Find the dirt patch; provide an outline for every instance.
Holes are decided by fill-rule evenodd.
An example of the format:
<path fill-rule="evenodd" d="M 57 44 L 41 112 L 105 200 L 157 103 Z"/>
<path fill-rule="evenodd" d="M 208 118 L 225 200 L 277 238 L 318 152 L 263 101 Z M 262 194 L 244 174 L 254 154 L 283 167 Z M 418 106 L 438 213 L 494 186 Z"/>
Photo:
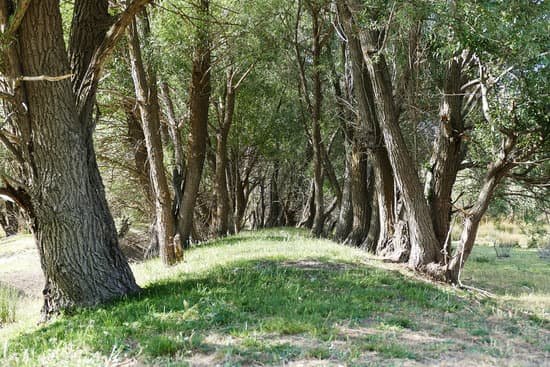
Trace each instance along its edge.
<path fill-rule="evenodd" d="M 44 277 L 42 272 L 38 253 L 36 249 L 32 249 L 7 257 L 0 258 L 0 282 L 4 283 L 20 291 L 27 296 L 39 298 L 44 285 Z"/>

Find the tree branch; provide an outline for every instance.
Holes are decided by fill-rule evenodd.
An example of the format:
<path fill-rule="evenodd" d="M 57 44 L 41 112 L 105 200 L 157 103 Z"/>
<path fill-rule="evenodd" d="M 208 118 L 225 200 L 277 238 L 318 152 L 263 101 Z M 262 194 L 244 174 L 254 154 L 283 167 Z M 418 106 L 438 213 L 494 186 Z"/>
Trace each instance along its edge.
<path fill-rule="evenodd" d="M 14 35 L 17 31 L 22 21 L 31 2 L 31 0 L 19 0 L 14 14 L 13 13 L 12 19 L 7 29 L 4 33 L 3 37 L 10 37 Z"/>
<path fill-rule="evenodd" d="M 133 0 L 121 14 L 117 18 L 115 22 L 106 33 L 105 38 L 96 51 L 93 56 L 87 71 L 78 90 L 79 108 L 81 112 L 94 95 L 104 65 L 109 55 L 110 55 L 119 39 L 123 36 L 126 28 L 131 22 L 135 15 L 148 3 L 153 0 Z"/>

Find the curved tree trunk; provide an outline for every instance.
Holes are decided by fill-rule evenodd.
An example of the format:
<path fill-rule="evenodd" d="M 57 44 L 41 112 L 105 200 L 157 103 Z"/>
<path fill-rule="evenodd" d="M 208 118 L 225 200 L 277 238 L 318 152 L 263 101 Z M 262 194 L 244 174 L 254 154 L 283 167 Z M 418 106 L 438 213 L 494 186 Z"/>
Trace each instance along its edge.
<path fill-rule="evenodd" d="M 456 284 L 460 283 L 460 273 L 474 246 L 478 228 L 481 220 L 486 211 L 498 185 L 503 178 L 515 165 L 514 163 L 509 160 L 512 150 L 516 143 L 516 136 L 512 134 L 505 138 L 498 159 L 490 165 L 485 177 L 476 201 L 474 205 L 467 213 L 465 217 L 464 224 L 458 246 L 446 269 L 445 277 L 447 281 Z"/>

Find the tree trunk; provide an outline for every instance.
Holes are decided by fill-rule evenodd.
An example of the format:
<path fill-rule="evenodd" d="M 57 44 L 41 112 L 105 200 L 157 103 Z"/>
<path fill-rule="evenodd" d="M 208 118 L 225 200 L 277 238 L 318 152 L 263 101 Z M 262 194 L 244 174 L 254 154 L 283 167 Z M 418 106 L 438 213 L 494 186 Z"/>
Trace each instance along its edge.
<path fill-rule="evenodd" d="M 516 136 L 510 135 L 505 140 L 499 158 L 491 164 L 485 177 L 477 199 L 474 205 L 468 212 L 465 217 L 464 224 L 458 247 L 448 265 L 445 276 L 446 280 L 456 284 L 460 283 L 460 273 L 474 246 L 478 228 L 481 220 L 487 209 L 497 187 L 502 179 L 515 165 L 509 161 L 510 153 L 516 142 Z M 437 273 L 432 275 L 438 275 Z"/>
<path fill-rule="evenodd" d="M 452 204 L 452 190 L 462 161 L 465 155 L 465 151 L 462 141 L 464 130 L 464 124 L 462 111 L 464 95 L 462 88 L 464 84 L 464 77 L 462 73 L 463 64 L 467 56 L 463 55 L 452 58 L 447 67 L 447 74 L 445 80 L 444 93 L 440 109 L 440 119 L 439 130 L 434 145 L 430 169 L 427 173 L 425 185 L 425 195 L 431 208 L 431 216 L 435 233 L 441 249 L 444 248 L 450 228 Z"/>
<path fill-rule="evenodd" d="M 432 263 L 438 263 L 441 259 L 441 253 L 431 220 L 429 208 L 424 198 L 421 184 L 412 159 L 409 153 L 400 129 L 398 119 L 398 112 L 395 105 L 390 74 L 384 55 L 378 48 L 379 32 L 375 31 L 370 31 L 362 33 L 363 49 L 363 54 L 370 73 L 376 100 L 378 116 L 388 153 L 389 158 L 399 189 L 403 196 L 404 203 L 408 216 L 408 224 L 411 246 L 411 253 L 409 259 L 409 265 L 414 268 L 420 268 Z"/>
<path fill-rule="evenodd" d="M 278 185 L 279 175 L 279 166 L 278 162 L 274 162 L 273 172 L 270 179 L 269 188 L 269 212 L 266 224 L 267 227 L 276 227 L 282 225 L 281 220 L 283 215 L 281 201 L 279 193 Z"/>
<path fill-rule="evenodd" d="M 200 0 L 200 13 L 205 23 L 196 30 L 197 40 L 193 57 L 192 76 L 190 91 L 190 129 L 188 144 L 188 152 L 183 196 L 178 214 L 178 231 L 184 244 L 188 248 L 193 221 L 193 216 L 204 164 L 206 148 L 208 121 L 209 103 L 211 90 L 210 81 L 211 54 L 209 37 L 209 30 L 206 24 L 209 12 L 209 0 Z"/>
<path fill-rule="evenodd" d="M 311 13 L 312 17 L 313 47 L 312 46 L 313 67 L 313 94 L 312 117 L 312 133 L 311 131 L 313 153 L 314 187 L 315 214 L 312 227 L 312 234 L 317 237 L 322 235 L 325 218 L 324 213 L 323 164 L 321 130 L 321 115 L 322 91 L 320 61 L 321 53 L 320 37 L 319 18 L 319 9 L 312 5 Z"/>
<path fill-rule="evenodd" d="M 216 202 L 216 232 L 218 236 L 225 236 L 228 232 L 229 209 L 230 208 L 227 177 L 228 160 L 227 153 L 227 142 L 229 133 L 232 125 L 235 107 L 236 91 L 233 84 L 234 70 L 228 69 L 223 104 L 223 115 L 219 124 L 220 125 L 216 136 L 217 141 L 216 150 L 215 184 Z"/>
<path fill-rule="evenodd" d="M 298 223 L 298 227 L 306 228 L 311 229 L 313 224 L 314 218 L 316 212 L 315 207 L 315 185 L 313 181 L 312 181 L 309 188 L 306 201 L 303 208 L 300 222 Z"/>
<path fill-rule="evenodd" d="M 172 184 L 174 192 L 174 196 L 172 210 L 174 218 L 177 218 L 179 210 L 179 206 L 183 193 L 185 166 L 185 157 L 179 125 L 177 121 L 171 96 L 170 97 L 169 87 L 166 82 L 161 82 L 161 95 L 165 105 L 167 118 L 168 118 L 168 130 L 173 147 L 172 162 L 173 167 L 172 180 Z"/>
<path fill-rule="evenodd" d="M 133 105 L 125 105 L 125 109 L 127 126 L 127 134 L 128 142 L 134 158 L 134 175 L 138 183 L 146 201 L 147 207 L 144 211 L 151 217 L 154 217 L 154 197 L 153 190 L 151 185 L 147 152 L 144 133 L 140 121 L 139 112 L 134 110 Z"/>
<path fill-rule="evenodd" d="M 395 186 L 392 168 L 385 148 L 378 148 L 371 155 L 376 185 L 376 199 L 378 208 L 379 230 L 379 235 L 377 239 L 376 249 L 376 253 L 380 254 L 391 242 L 394 234 L 396 218 L 395 207 Z"/>
<path fill-rule="evenodd" d="M 349 153 L 346 152 L 344 179 L 342 195 L 342 201 L 336 227 L 335 236 L 336 241 L 343 242 L 345 241 L 351 231 L 353 222 L 353 215 L 351 183 L 350 160 L 348 157 Z M 350 144 L 346 142 L 346 151 L 351 150 L 349 146 Z"/>
<path fill-rule="evenodd" d="M 151 67 L 145 67 L 140 48 L 140 40 L 138 28 L 138 23 L 135 19 L 128 29 L 129 49 L 133 80 L 137 102 L 140 113 L 147 151 L 149 166 L 150 177 L 154 194 L 156 231 L 158 241 L 160 257 L 165 265 L 172 265 L 182 260 L 183 256 L 181 245 L 175 238 L 176 229 L 174 217 L 172 213 L 172 201 L 164 166 L 164 156 L 161 135 L 160 110 L 159 105 L 156 74 Z M 149 32 L 146 15 L 144 15 L 141 26 L 143 34 L 147 36 Z"/>
<path fill-rule="evenodd" d="M 5 201 L 2 206 L 4 207 L 0 211 L 0 224 L 7 238 L 17 234 L 19 230 L 19 210 L 17 206 L 14 202 L 9 201 Z"/>
<path fill-rule="evenodd" d="M 378 230 L 378 239 L 375 252 L 380 253 L 390 244 L 394 233 L 395 215 L 394 205 L 395 195 L 393 171 L 388 156 L 380 128 L 380 123 L 376 112 L 375 95 L 371 78 L 364 60 L 361 45 L 351 13 L 347 6 L 346 1 L 340 0 L 337 4 L 340 18 L 347 37 L 347 45 L 349 52 L 350 71 L 353 81 L 353 92 L 356 98 L 360 121 L 360 129 L 357 133 L 365 137 L 369 155 L 373 168 L 375 179 L 379 223 Z"/>
<path fill-rule="evenodd" d="M 373 186 L 370 182 L 373 178 L 371 169 L 371 175 L 369 175 L 369 166 L 366 152 L 361 147 L 358 142 L 355 142 L 352 148 L 351 163 L 351 183 L 353 214 L 353 219 L 352 230 L 345 242 L 353 246 L 361 246 L 366 239 L 369 231 L 371 215 L 371 209 L 372 190 L 369 196 L 369 185 L 372 189 Z"/>
<path fill-rule="evenodd" d="M 29 201 L 26 208 L 32 219 L 32 229 L 35 236 L 46 281 L 44 292 L 45 303 L 43 311 L 46 315 L 66 307 L 95 305 L 139 290 L 127 262 L 118 246 L 117 232 L 106 202 L 104 190 L 95 159 L 91 133 L 93 122 L 86 110 L 79 111 L 76 104 L 77 99 L 69 79 L 56 82 L 23 82 L 29 119 L 33 135 L 26 148 L 32 151 L 33 176 L 28 192 Z M 71 74 L 68 57 L 65 48 L 59 4 L 57 0 L 32 1 L 19 29 L 20 63 L 22 75 L 48 75 L 57 76 Z M 92 2 L 82 2 L 75 10 L 73 30 L 82 22 L 81 17 L 91 16 L 86 12 Z M 80 47 L 94 47 L 94 42 L 81 42 Z M 80 69 L 74 68 L 72 74 L 79 75 Z"/>

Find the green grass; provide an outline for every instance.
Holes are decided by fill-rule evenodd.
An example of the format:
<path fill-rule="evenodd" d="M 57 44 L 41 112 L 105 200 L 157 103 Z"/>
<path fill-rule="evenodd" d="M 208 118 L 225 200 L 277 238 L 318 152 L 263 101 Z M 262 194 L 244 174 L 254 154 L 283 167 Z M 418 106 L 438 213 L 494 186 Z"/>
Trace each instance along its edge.
<path fill-rule="evenodd" d="M 550 319 L 550 263 L 539 258 L 536 249 L 529 249 L 513 248 L 509 258 L 497 258 L 494 249 L 489 246 L 475 246 L 470 261 L 467 262 L 462 278 L 463 282 L 496 294 L 503 303 L 509 304 L 517 310 L 529 311 L 545 319 Z"/>
<path fill-rule="evenodd" d="M 1 366 L 98 366 L 135 362 L 144 365 L 174 366 L 195 365 L 282 365 L 288 362 L 359 365 L 401 365 L 405 363 L 424 363 L 457 355 L 470 360 L 483 359 L 486 354 L 503 361 L 520 356 L 526 360 L 542 358 L 550 341 L 545 319 L 540 314 L 533 320 L 503 311 L 496 300 L 479 301 L 468 293 L 414 278 L 411 274 L 391 271 L 359 250 L 337 245 L 329 241 L 310 238 L 301 230 L 277 229 L 243 234 L 212 242 L 187 252 L 185 263 L 167 269 L 156 260 L 134 265 L 133 269 L 144 290 L 140 295 L 97 308 L 80 310 L 70 315 L 61 316 L 47 325 L 0 331 L 0 347 L 4 346 L 0 359 Z M 491 264 L 474 262 L 481 267 Z"/>
<path fill-rule="evenodd" d="M 16 321 L 16 311 L 18 302 L 20 298 L 16 290 L 8 286 L 0 285 L 0 326 L 7 324 L 12 323 Z"/>

